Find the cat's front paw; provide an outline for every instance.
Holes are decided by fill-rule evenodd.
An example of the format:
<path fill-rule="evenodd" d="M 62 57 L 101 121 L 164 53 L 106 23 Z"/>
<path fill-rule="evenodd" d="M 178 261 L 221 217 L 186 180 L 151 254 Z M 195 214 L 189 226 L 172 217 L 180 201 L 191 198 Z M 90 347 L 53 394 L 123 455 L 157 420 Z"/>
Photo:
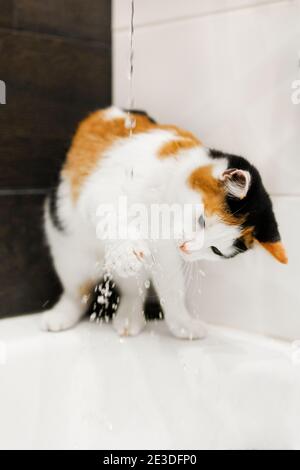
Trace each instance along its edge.
<path fill-rule="evenodd" d="M 42 314 L 40 324 L 40 326 L 43 331 L 56 332 L 63 331 L 72 328 L 79 321 L 81 316 L 79 312 L 75 311 L 76 310 L 72 311 L 58 307 L 54 307 L 54 308 Z"/>
<path fill-rule="evenodd" d="M 136 301 L 133 302 L 124 298 L 121 303 L 113 320 L 113 326 L 115 330 L 119 336 L 135 336 L 139 334 L 146 326 L 146 322 L 144 314 L 142 310 L 143 306 L 142 305 L 135 305 Z"/>
<path fill-rule="evenodd" d="M 146 259 L 149 255 L 149 250 L 147 244 L 140 240 L 135 241 L 124 241 L 109 247 L 105 257 L 105 270 L 109 272 L 118 274 L 121 277 L 129 277 L 137 274 L 146 262 Z"/>
<path fill-rule="evenodd" d="M 126 336 L 136 336 L 144 329 L 146 325 L 146 320 L 142 317 L 134 317 L 136 318 L 118 316 L 117 314 L 113 322 L 113 326 L 118 335 L 123 337 Z"/>
<path fill-rule="evenodd" d="M 168 326 L 173 335 L 178 338 L 183 339 L 189 339 L 191 340 L 204 338 L 207 334 L 207 330 L 205 324 L 201 320 L 190 317 L 187 317 L 182 319 L 177 319 L 173 323 L 172 321 L 168 322 Z"/>

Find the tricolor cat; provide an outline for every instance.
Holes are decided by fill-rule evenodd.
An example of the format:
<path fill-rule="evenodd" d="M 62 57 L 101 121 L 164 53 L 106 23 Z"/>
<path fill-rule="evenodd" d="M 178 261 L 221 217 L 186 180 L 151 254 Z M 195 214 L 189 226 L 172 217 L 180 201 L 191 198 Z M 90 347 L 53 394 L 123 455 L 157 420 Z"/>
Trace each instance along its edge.
<path fill-rule="evenodd" d="M 137 335 L 145 325 L 143 310 L 148 279 L 152 281 L 159 298 L 164 299 L 163 308 L 166 323 L 173 334 L 181 338 L 202 338 L 205 334 L 205 327 L 200 319 L 190 315 L 185 302 L 182 264 L 203 259 L 214 260 L 233 257 L 259 244 L 267 250 L 281 263 L 287 263 L 287 257 L 281 241 L 270 198 L 263 185 L 258 171 L 244 158 L 206 148 L 193 134 L 173 126 L 157 124 L 143 112 L 135 112 L 135 126 L 130 137 L 126 124 L 127 113 L 115 106 L 92 113 L 79 125 L 60 175 L 59 185 L 47 200 L 45 207 L 45 229 L 55 268 L 61 280 L 64 291 L 58 303 L 50 310 L 43 314 L 42 327 L 49 331 L 60 331 L 73 327 L 80 319 L 88 306 L 81 299 L 87 298 L 97 282 L 106 262 L 122 294 L 121 301 L 112 325 L 120 335 Z M 162 240 L 129 240 L 121 242 L 96 237 L 98 204 L 115 203 L 124 195 L 132 202 L 138 202 L 146 205 L 157 204 L 201 205 L 203 209 L 195 221 L 195 230 L 192 236 L 182 232 L 182 237 Z M 146 263 L 152 257 L 153 263 Z"/>

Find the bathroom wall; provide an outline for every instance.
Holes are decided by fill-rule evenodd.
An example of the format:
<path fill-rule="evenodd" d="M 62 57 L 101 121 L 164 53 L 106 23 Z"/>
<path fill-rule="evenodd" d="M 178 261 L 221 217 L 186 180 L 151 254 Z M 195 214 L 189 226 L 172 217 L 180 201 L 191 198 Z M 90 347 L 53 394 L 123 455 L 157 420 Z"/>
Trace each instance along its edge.
<path fill-rule="evenodd" d="M 209 146 L 247 156 L 261 171 L 267 188 L 271 193 L 290 261 L 288 266 L 281 266 L 260 248 L 229 261 L 201 265 L 207 276 L 200 281 L 202 291 L 201 298 L 195 299 L 203 316 L 207 321 L 286 338 L 300 338 L 300 252 L 299 248 L 300 210 L 300 105 L 292 102 L 293 82 L 300 79 L 300 0 L 280 1 L 234 0 L 136 0 L 135 71 L 134 87 L 136 108 L 146 109 L 155 118 L 163 122 L 175 123 L 193 131 Z M 130 14 L 130 0 L 113 0 L 113 91 L 115 105 L 128 106 L 128 30 Z"/>
<path fill-rule="evenodd" d="M 5 81 L 7 94 L 6 104 L 0 106 L 0 317 L 31 312 L 49 308 L 59 293 L 59 285 L 52 268 L 42 231 L 42 209 L 45 196 L 53 184 L 59 167 L 64 158 L 75 128 L 80 119 L 98 106 L 107 106 L 111 101 L 111 1 L 106 0 L 0 0 L 0 80 Z"/>

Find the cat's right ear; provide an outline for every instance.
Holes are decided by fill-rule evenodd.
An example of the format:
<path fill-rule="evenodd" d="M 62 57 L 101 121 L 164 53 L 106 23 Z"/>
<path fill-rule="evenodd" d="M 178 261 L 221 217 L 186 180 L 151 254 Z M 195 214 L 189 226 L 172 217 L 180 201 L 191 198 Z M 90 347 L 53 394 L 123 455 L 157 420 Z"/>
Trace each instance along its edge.
<path fill-rule="evenodd" d="M 251 176 L 249 172 L 241 169 L 232 168 L 224 171 L 221 177 L 221 181 L 223 181 L 226 193 L 232 197 L 240 199 L 244 199 L 247 194 L 251 184 Z"/>

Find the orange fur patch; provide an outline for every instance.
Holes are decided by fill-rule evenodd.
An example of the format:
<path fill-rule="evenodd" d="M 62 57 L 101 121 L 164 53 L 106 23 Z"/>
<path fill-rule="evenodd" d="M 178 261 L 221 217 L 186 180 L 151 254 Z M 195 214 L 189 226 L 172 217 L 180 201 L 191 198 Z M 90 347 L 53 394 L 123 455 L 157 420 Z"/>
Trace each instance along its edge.
<path fill-rule="evenodd" d="M 254 237 L 254 227 L 248 227 L 243 230 L 242 229 L 241 237 L 247 247 L 247 248 L 251 248 L 255 240 Z"/>
<path fill-rule="evenodd" d="M 172 141 L 166 143 L 160 148 L 159 153 L 159 157 L 163 158 L 166 157 L 174 156 L 179 152 L 183 150 L 187 150 L 195 147 L 196 146 L 194 141 L 189 139 L 176 139 L 174 140 L 170 140 Z"/>
<path fill-rule="evenodd" d="M 79 293 L 81 301 L 88 304 L 91 300 L 91 296 L 93 289 L 95 285 L 95 282 L 91 281 L 87 281 L 79 287 Z"/>
<path fill-rule="evenodd" d="M 281 263 L 283 264 L 287 264 L 288 262 L 288 258 L 284 247 L 281 241 L 277 241 L 279 242 L 260 242 L 261 245 L 274 257 Z"/>
<path fill-rule="evenodd" d="M 85 180 L 93 171 L 99 160 L 108 149 L 117 141 L 121 139 L 125 139 L 129 137 L 129 131 L 125 126 L 125 120 L 126 116 L 113 119 L 106 119 L 106 110 L 94 112 L 84 120 L 80 124 L 74 137 L 63 170 L 63 175 L 69 178 L 71 182 L 73 200 L 76 201 L 80 192 L 80 188 Z M 171 131 L 174 135 L 174 139 L 163 145 L 159 152 L 160 157 L 175 155 L 179 150 L 191 148 L 201 144 L 201 142 L 189 132 L 182 130 L 175 126 L 167 125 L 159 125 L 152 122 L 147 116 L 139 114 L 134 114 L 135 126 L 132 130 L 133 135 L 147 132 L 157 129 Z"/>
<path fill-rule="evenodd" d="M 165 143 L 159 150 L 158 156 L 161 158 L 169 157 L 172 156 L 172 157 L 177 155 L 177 153 L 183 150 L 186 150 L 202 145 L 201 141 L 196 138 L 193 134 L 187 131 L 182 130 L 175 126 L 160 126 L 161 129 L 172 131 L 174 134 L 174 139 L 170 140 L 171 141 Z"/>
<path fill-rule="evenodd" d="M 84 181 L 93 171 L 99 160 L 108 149 L 119 139 L 128 138 L 129 132 L 125 125 L 125 118 L 118 118 L 109 120 L 105 119 L 105 110 L 95 112 L 81 122 L 73 139 L 71 147 L 67 155 L 67 159 L 63 169 L 63 175 L 67 176 L 70 180 L 71 184 L 73 199 L 77 199 L 82 185 Z M 157 127 L 146 116 L 140 115 L 135 115 L 136 125 L 132 132 L 135 134 L 146 132 Z"/>
<path fill-rule="evenodd" d="M 192 189 L 199 191 L 202 194 L 206 215 L 218 215 L 224 223 L 231 225 L 240 225 L 244 219 L 233 216 L 227 209 L 225 199 L 226 195 L 224 187 L 222 182 L 213 177 L 212 172 L 212 165 L 206 165 L 208 166 L 201 167 L 195 170 L 190 176 L 188 182 Z"/>

